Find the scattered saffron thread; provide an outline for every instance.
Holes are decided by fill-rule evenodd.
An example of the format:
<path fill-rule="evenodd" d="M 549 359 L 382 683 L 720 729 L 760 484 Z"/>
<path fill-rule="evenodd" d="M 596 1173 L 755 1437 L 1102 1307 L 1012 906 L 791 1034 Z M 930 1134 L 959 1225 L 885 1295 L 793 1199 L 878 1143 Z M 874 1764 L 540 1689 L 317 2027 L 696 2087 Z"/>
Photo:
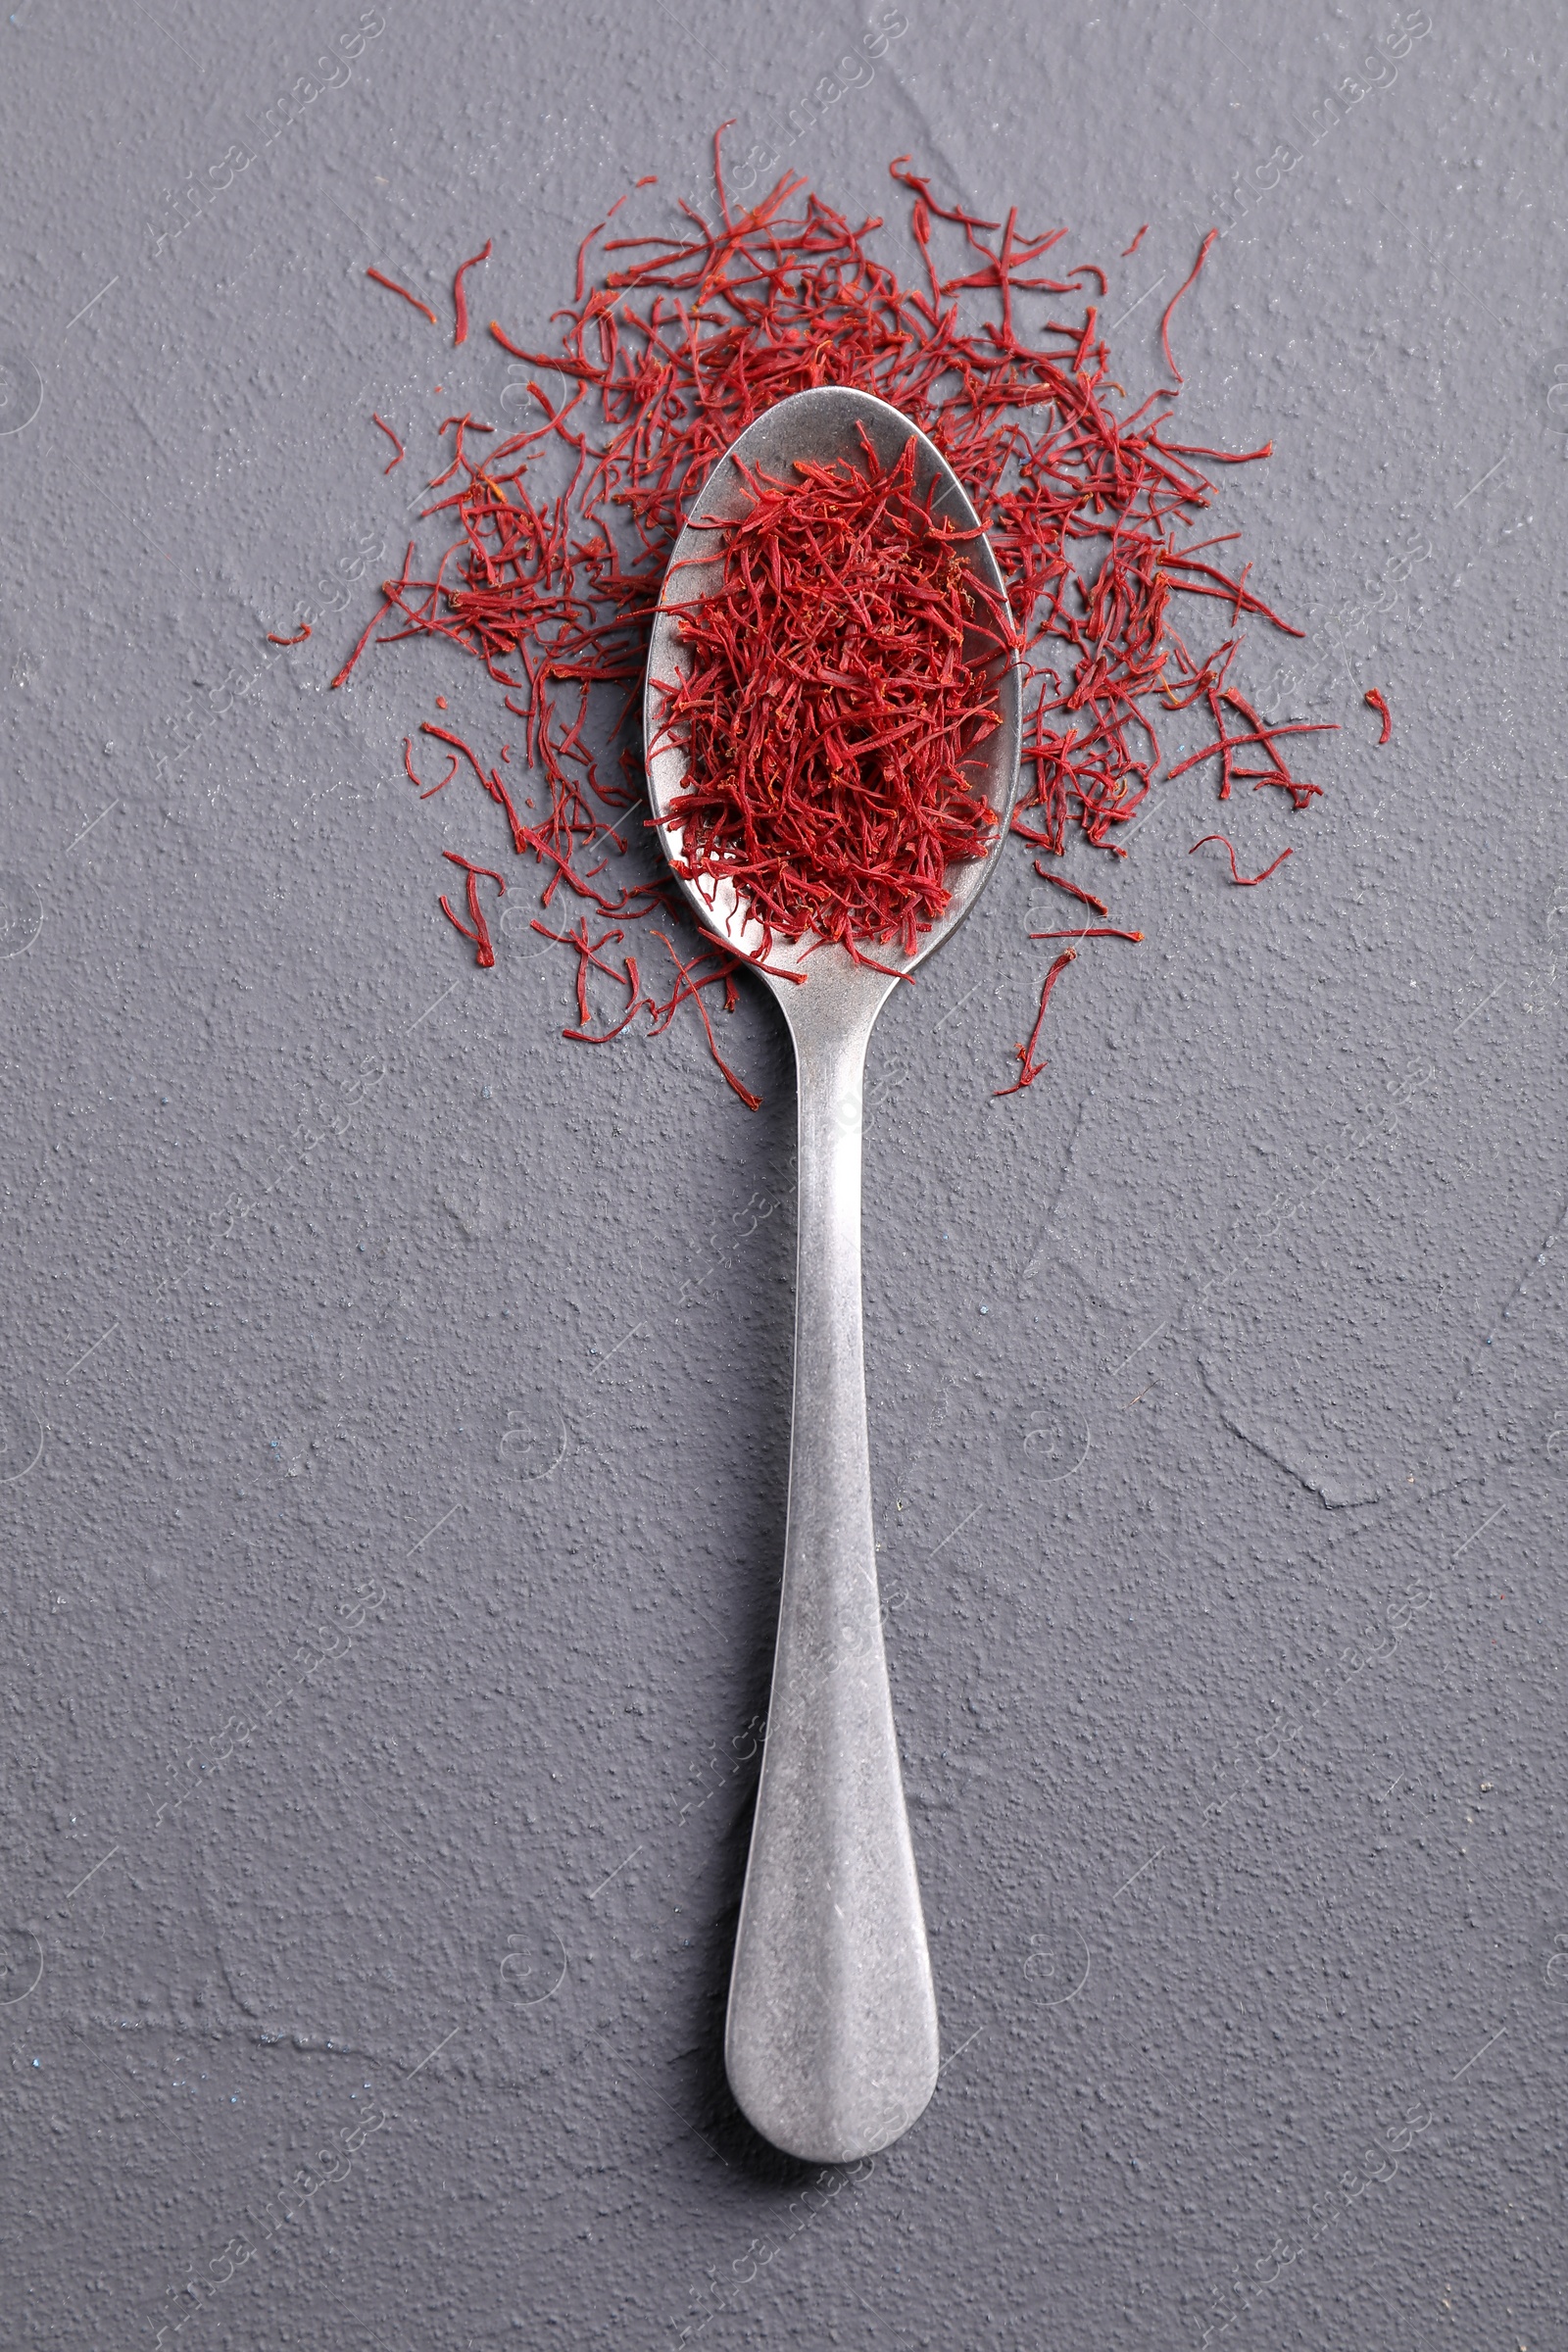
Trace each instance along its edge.
<path fill-rule="evenodd" d="M 1272 785 L 1289 791 L 1296 810 L 1305 809 L 1312 798 L 1321 796 L 1321 787 L 1295 777 L 1275 747 L 1277 741 L 1289 735 L 1337 730 L 1337 722 L 1287 722 L 1272 726 L 1263 721 L 1250 704 L 1234 689 L 1220 684 L 1223 668 L 1208 686 L 1204 697 L 1216 729 L 1216 740 L 1166 771 L 1166 782 L 1174 781 L 1191 768 L 1218 755 L 1223 765 L 1218 799 L 1229 799 L 1233 780 L 1250 780 L 1255 790 Z M 1237 768 L 1231 761 L 1236 750 L 1260 745 L 1271 764 L 1265 768 Z M 1246 721 L 1246 731 L 1227 734 L 1223 714 L 1226 707 Z"/>
<path fill-rule="evenodd" d="M 1193 856 L 1199 848 L 1217 841 L 1226 848 L 1229 857 L 1233 880 L 1238 885 L 1250 888 L 1266 880 L 1294 852 L 1289 846 L 1258 875 L 1251 877 L 1242 877 L 1237 866 L 1235 851 L 1227 837 L 1221 834 L 1211 834 L 1195 843 L 1188 854 Z"/>
<path fill-rule="evenodd" d="M 280 646 L 295 646 L 304 642 L 312 635 L 312 625 L 307 621 L 294 635 L 283 635 L 268 632 L 268 641 Z"/>
<path fill-rule="evenodd" d="M 1035 1023 L 1027 1041 L 1016 1046 L 1016 1054 L 1020 1067 L 1020 1075 L 1011 1087 L 994 1091 L 994 1099 L 1002 1099 L 1029 1088 L 1048 1065 L 1033 1058 L 1053 989 L 1062 973 L 1076 958 L 1076 950 L 1067 950 L 1058 956 L 1048 971 L 1042 986 Z"/>
<path fill-rule="evenodd" d="M 1141 931 L 1099 926 L 1070 931 L 1056 930 L 1029 933 L 1032 940 L 1112 938 L 1135 943 L 1142 942 L 1145 936 Z"/>
<path fill-rule="evenodd" d="M 419 789 L 421 799 L 433 797 L 449 784 L 459 765 L 458 758 L 449 752 L 447 773 L 438 784 L 427 788 L 423 787 L 422 780 L 413 768 L 411 739 L 404 737 L 404 760 L 406 771 L 411 781 Z"/>
<path fill-rule="evenodd" d="M 476 964 L 484 968 L 493 968 L 496 958 L 487 923 L 478 897 L 478 880 L 481 876 L 496 883 L 503 897 L 507 889 L 506 881 L 498 872 L 474 863 L 458 853 L 445 850 L 442 854 L 447 860 L 466 870 L 467 908 L 472 928 L 468 928 L 454 911 L 448 899 L 443 894 L 439 902 L 442 911 L 458 931 L 476 946 Z"/>
<path fill-rule="evenodd" d="M 493 240 L 487 239 L 482 250 L 460 265 L 455 274 L 453 288 L 455 318 L 454 345 L 461 345 L 466 340 L 468 327 L 468 314 L 464 278 L 466 271 L 487 261 L 491 256 Z"/>
<path fill-rule="evenodd" d="M 1185 380 L 1172 356 L 1168 334 L 1169 321 L 1178 304 L 1200 275 L 1209 253 L 1217 238 L 1217 229 L 1210 228 L 1203 240 L 1192 271 L 1173 296 L 1160 320 L 1160 342 L 1166 360 L 1179 385 Z"/>
<path fill-rule="evenodd" d="M 1087 906 L 1103 917 L 1108 917 L 1110 909 L 1104 902 L 1063 876 L 1054 873 L 1044 867 L 1036 859 L 1036 870 L 1044 880 Z"/>
<path fill-rule="evenodd" d="M 387 474 L 403 462 L 406 453 L 405 448 L 397 434 L 378 414 L 372 412 L 372 420 L 393 443 L 395 454 L 383 470 L 383 474 Z"/>
<path fill-rule="evenodd" d="M 434 311 L 423 301 L 408 289 L 372 267 L 367 269 L 366 275 L 375 282 L 399 295 L 407 302 L 424 314 L 434 327 L 437 323 Z"/>
<path fill-rule="evenodd" d="M 672 544 L 715 462 L 740 432 L 776 400 L 819 382 L 853 383 L 890 402 L 932 437 L 968 491 L 1002 567 L 1025 644 L 1024 787 L 1012 818 L 1043 878 L 1108 917 L 1108 906 L 1053 871 L 1072 829 L 1109 856 L 1154 787 L 1217 758 L 1219 800 L 1243 780 L 1308 808 L 1321 789 L 1291 767 L 1292 738 L 1316 726 L 1264 719 L 1232 681 L 1246 621 L 1300 635 L 1252 585 L 1212 559 L 1236 534 L 1193 540 L 1221 467 L 1262 461 L 1272 445 L 1237 453 L 1174 440 L 1169 387 L 1137 402 L 1114 378 L 1089 268 L 1049 260 L 1067 230 L 1031 234 L 944 203 L 904 156 L 890 170 L 907 197 L 922 277 L 906 287 L 867 243 L 878 220 L 856 225 L 789 173 L 749 208 L 730 204 L 715 140 L 719 227 L 685 206 L 672 233 L 608 235 L 616 204 L 577 249 L 575 297 L 552 349 L 490 325 L 497 344 L 531 368 L 541 421 L 473 455 L 464 440 L 481 429 L 466 416 L 420 519 L 451 530 L 445 550 L 422 558 L 414 540 L 332 683 L 346 687 L 369 646 L 430 636 L 484 663 L 527 777 L 520 809 L 480 753 L 450 738 L 447 782 L 465 765 L 507 818 L 514 849 L 536 865 L 544 913 L 564 891 L 579 903 L 577 923 L 545 933 L 574 957 L 582 986 L 619 995 L 614 1020 L 578 1018 L 585 1040 L 619 1035 L 637 1013 L 660 1035 L 692 998 L 718 1061 L 706 1003 L 715 987 L 734 1004 L 738 960 L 713 939 L 678 953 L 671 995 L 658 1003 L 588 923 L 689 925 L 648 820 L 637 713 L 649 630 Z M 1157 734 L 1162 715 L 1198 710 L 1213 720 L 1214 741 L 1166 769 Z M 1210 652 L 1190 649 L 1176 622 L 1185 602 L 1222 617 L 1229 634 Z M 1216 241 L 1212 230 L 1160 321 L 1161 348 L 1179 386 L 1168 328 Z M 817 682 L 816 718 L 824 742 L 846 690 Z M 1024 295 L 1042 325 L 1023 330 Z M 547 369 L 566 390 L 546 395 Z"/>
<path fill-rule="evenodd" d="M 1374 688 L 1366 691 L 1363 699 L 1366 704 L 1381 715 L 1382 727 L 1378 741 L 1380 746 L 1388 744 L 1392 735 L 1392 714 L 1387 702 L 1380 690 Z"/>
<path fill-rule="evenodd" d="M 725 985 L 725 1011 L 732 1010 L 738 996 L 735 978 L 737 959 L 726 954 L 724 970 L 694 981 L 691 976 L 701 960 L 701 956 L 684 965 L 668 936 L 656 928 L 652 935 L 663 944 L 680 977 L 666 1006 L 655 1007 L 653 1034 L 658 1034 L 668 1022 L 680 1002 L 693 1001 L 705 1030 L 710 1055 L 728 1084 L 750 1110 L 759 1110 L 762 1099 L 752 1093 L 729 1067 L 719 1053 L 702 991 L 718 979 Z"/>
<path fill-rule="evenodd" d="M 1130 258 L 1137 252 L 1148 230 L 1150 224 L 1146 222 L 1140 227 L 1130 245 L 1122 251 L 1121 258 Z"/>

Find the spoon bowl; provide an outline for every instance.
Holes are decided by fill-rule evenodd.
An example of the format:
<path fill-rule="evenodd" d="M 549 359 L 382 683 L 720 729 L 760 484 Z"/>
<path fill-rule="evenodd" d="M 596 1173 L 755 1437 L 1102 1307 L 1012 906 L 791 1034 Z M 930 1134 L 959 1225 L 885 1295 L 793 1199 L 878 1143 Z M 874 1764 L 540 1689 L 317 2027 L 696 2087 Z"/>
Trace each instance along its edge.
<path fill-rule="evenodd" d="M 680 864 L 683 833 L 671 807 L 686 784 L 685 752 L 662 731 L 668 688 L 688 674 L 689 662 L 678 631 L 681 611 L 718 589 L 722 576 L 722 536 L 712 525 L 745 517 L 751 504 L 745 473 L 787 479 L 796 461 L 858 466 L 868 442 L 885 471 L 914 443 L 914 496 L 922 502 L 934 483 L 930 511 L 961 531 L 979 534 L 979 520 L 961 484 L 929 439 L 895 407 L 852 387 L 821 386 L 788 397 L 769 409 L 739 436 L 711 472 L 673 549 L 651 637 L 644 704 L 649 790 L 654 815 L 672 865 Z M 945 879 L 952 896 L 947 909 L 921 937 L 912 956 L 885 943 L 875 948 L 876 959 L 902 975 L 912 970 L 958 926 L 977 899 L 1008 823 L 1017 789 L 1021 733 L 1021 684 L 1018 661 L 995 662 L 999 724 L 966 764 L 966 774 L 997 816 L 997 831 L 988 856 L 950 866 Z M 819 995 L 881 979 L 880 1004 L 894 984 L 837 945 L 808 934 L 795 943 L 772 935 L 764 961 L 794 978 L 781 982 L 761 966 L 765 933 L 731 880 L 697 878 L 675 874 L 702 924 L 758 966 L 788 1012 L 804 979 L 832 977 Z M 965 540 L 963 553 L 980 585 L 1006 603 L 1005 583 L 984 534 Z"/>
<path fill-rule="evenodd" d="M 1018 783 L 1022 692 L 1017 657 L 993 657 L 999 722 L 966 766 L 998 820 L 986 855 L 949 866 L 950 904 L 909 953 L 878 943 L 875 969 L 836 942 L 769 937 L 730 879 L 676 875 L 702 925 L 754 964 L 782 1004 L 796 1051 L 799 1102 L 796 1359 L 784 1574 L 768 1724 L 732 1972 L 725 2065 L 738 2104 L 765 2139 L 808 2162 L 846 2162 L 875 2153 L 903 2133 L 928 2104 L 939 2071 L 937 2012 L 891 1705 L 877 1588 L 863 1370 L 860 1264 L 861 1102 L 866 1043 L 882 1004 L 970 911 L 1005 839 Z M 914 442 L 914 494 L 967 533 L 962 552 L 979 581 L 1005 605 L 1004 581 L 963 488 L 931 442 L 895 408 L 859 390 L 827 385 L 784 399 L 745 429 L 713 470 L 674 549 L 652 635 L 644 700 L 653 814 L 673 863 L 683 855 L 677 804 L 688 770 L 684 752 L 663 727 L 669 691 L 687 670 L 679 614 L 722 581 L 721 523 L 743 518 L 751 502 L 742 470 L 787 480 L 796 460 L 858 465 L 867 442 L 887 468 Z"/>

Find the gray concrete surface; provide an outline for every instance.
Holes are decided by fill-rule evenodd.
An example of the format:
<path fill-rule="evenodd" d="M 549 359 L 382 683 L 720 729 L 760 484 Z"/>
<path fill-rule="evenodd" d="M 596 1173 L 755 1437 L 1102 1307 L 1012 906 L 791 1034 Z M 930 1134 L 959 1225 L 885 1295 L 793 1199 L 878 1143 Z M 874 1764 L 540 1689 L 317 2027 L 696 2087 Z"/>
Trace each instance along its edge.
<path fill-rule="evenodd" d="M 977 205 L 1070 223 L 1126 309 L 1228 229 L 1180 322 L 1193 437 L 1278 454 L 1226 483 L 1223 521 L 1308 631 L 1288 680 L 1260 636 L 1247 650 L 1256 691 L 1337 720 L 1309 818 L 1237 808 L 1238 846 L 1298 849 L 1258 894 L 1184 852 L 1214 814 L 1197 774 L 1158 797 L 1116 900 L 1150 939 L 1056 1010 L 1046 1081 L 992 1103 L 1039 973 L 1022 859 L 874 1041 L 866 1225 L 869 1385 L 890 1646 L 948 2059 L 935 2104 L 898 2149 L 819 2180 L 752 2141 L 724 2092 L 718 2043 L 781 1548 L 792 1277 L 790 1071 L 774 1012 L 749 998 L 728 1032 L 766 1107 L 748 1117 L 689 1033 L 594 1054 L 561 1044 L 565 985 L 515 914 L 484 974 L 435 911 L 442 846 L 473 847 L 473 810 L 412 799 L 398 748 L 422 696 L 479 710 L 475 678 L 423 647 L 328 696 L 364 589 L 290 654 L 264 636 L 399 537 L 406 500 L 368 412 L 410 429 L 511 380 L 483 337 L 429 368 L 421 321 L 364 291 L 370 261 L 430 291 L 493 234 L 480 315 L 536 322 L 566 290 L 580 230 L 638 173 L 707 203 L 710 125 L 768 140 L 869 18 L 714 5 L 358 11 L 24 0 L 0 28 L 0 596 L 3 1762 L 0 1836 L 6 2343 L 72 2348 L 751 2346 L 1507 2348 L 1563 2340 L 1562 2110 L 1568 2029 L 1561 1564 L 1568 1453 L 1561 1052 L 1568 897 L 1559 757 L 1568 334 L 1563 293 L 1563 21 L 1545 4 L 1412 12 L 1172 0 L 1083 10 L 929 6 L 786 153 L 846 209 L 895 212 L 884 167 L 906 149 Z M 1115 350 L 1153 381 L 1160 295 L 1115 328 Z M 1389 694 L 1396 736 L 1378 752 L 1365 685 Z"/>

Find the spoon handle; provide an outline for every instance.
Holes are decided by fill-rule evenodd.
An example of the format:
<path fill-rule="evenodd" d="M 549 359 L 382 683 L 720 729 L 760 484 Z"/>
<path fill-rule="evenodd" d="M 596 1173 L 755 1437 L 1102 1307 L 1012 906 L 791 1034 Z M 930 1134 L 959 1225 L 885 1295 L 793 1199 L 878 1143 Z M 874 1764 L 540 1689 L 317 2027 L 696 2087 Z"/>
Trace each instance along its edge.
<path fill-rule="evenodd" d="M 737 2100 L 758 2131 L 779 2148 L 814 2162 L 844 2162 L 875 2152 L 900 2135 L 928 2104 L 938 2074 L 937 2017 L 921 1905 L 904 1797 L 881 1624 L 870 1497 L 861 1322 L 860 1202 L 862 1074 L 872 1015 L 844 1027 L 794 1020 L 799 1085 L 798 1283 L 793 1422 L 784 1574 L 767 1732 L 729 1995 L 725 2065 Z"/>

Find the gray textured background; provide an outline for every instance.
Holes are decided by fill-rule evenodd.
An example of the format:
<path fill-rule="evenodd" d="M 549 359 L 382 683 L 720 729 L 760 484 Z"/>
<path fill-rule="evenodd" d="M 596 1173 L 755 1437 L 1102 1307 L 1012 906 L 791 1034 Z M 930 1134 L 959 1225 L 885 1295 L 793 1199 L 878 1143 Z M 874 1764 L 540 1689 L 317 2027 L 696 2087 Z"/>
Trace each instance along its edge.
<path fill-rule="evenodd" d="M 1083 11 L 908 5 L 908 30 L 787 153 L 836 201 L 904 218 L 884 166 L 905 149 L 984 211 L 1013 202 L 1112 270 L 1110 318 L 1182 273 L 1211 221 L 1229 229 L 1179 319 L 1189 437 L 1278 454 L 1225 482 L 1221 518 L 1309 637 L 1249 643 L 1252 688 L 1345 728 L 1303 763 L 1328 789 L 1308 816 L 1232 804 L 1241 856 L 1298 855 L 1255 896 L 1186 846 L 1215 821 L 1208 774 L 1159 794 L 1115 897 L 1150 936 L 1055 998 L 1046 1080 L 994 1104 L 1040 972 L 1039 893 L 1020 858 L 873 1042 L 865 1236 L 868 1371 L 890 1649 L 949 2059 L 927 2117 L 875 2166 L 819 2179 L 760 2149 L 726 2099 L 718 2044 L 782 1540 L 793 1244 L 788 1050 L 760 993 L 727 1027 L 767 1106 L 748 1117 L 688 1031 L 593 1054 L 559 1042 L 569 995 L 514 890 L 497 971 L 482 974 L 435 911 L 440 848 L 491 841 L 470 805 L 413 799 L 398 746 L 440 688 L 460 722 L 487 707 L 469 664 L 414 647 L 328 694 L 441 413 L 517 400 L 487 337 L 454 355 L 362 272 L 372 260 L 442 301 L 455 260 L 496 237 L 474 309 L 535 331 L 568 286 L 577 236 L 639 172 L 707 205 L 713 122 L 767 139 L 867 21 L 781 7 L 385 8 L 341 85 L 268 118 L 357 11 L 25 0 L 0 28 L 0 503 L 4 1730 L 0 1865 L 7 2343 L 85 2348 L 595 2345 L 1097 2346 L 1543 2347 L 1563 2341 L 1562 2101 L 1568 2046 L 1560 1534 L 1568 1452 L 1562 1113 L 1561 550 L 1567 438 L 1562 16 L 1550 4 L 1418 13 L 1172 0 Z M 1111 337 L 1134 381 L 1156 381 L 1158 296 Z M 383 481 L 376 408 L 411 438 L 410 469 Z M 267 646 L 306 600 L 326 615 L 297 654 Z M 1359 695 L 1377 683 L 1396 714 L 1387 751 Z"/>

